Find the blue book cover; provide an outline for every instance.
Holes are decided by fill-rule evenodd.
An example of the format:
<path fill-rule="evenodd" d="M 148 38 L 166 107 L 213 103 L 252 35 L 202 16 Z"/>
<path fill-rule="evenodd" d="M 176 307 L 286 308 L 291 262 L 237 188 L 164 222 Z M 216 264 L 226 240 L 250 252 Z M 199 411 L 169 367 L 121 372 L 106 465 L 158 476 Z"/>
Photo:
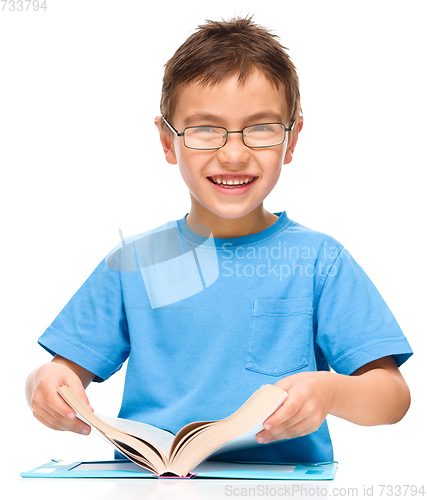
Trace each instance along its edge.
<path fill-rule="evenodd" d="M 319 463 L 292 463 L 287 464 L 239 462 L 225 462 L 209 460 L 197 465 L 185 479 L 252 479 L 265 480 L 269 479 L 280 480 L 334 480 L 337 468 L 337 462 Z M 26 472 L 21 472 L 21 477 L 26 478 L 144 478 L 177 479 L 177 476 L 171 475 L 157 476 L 150 471 L 128 460 L 119 460 L 92 462 L 87 462 L 56 460 L 51 461 Z"/>

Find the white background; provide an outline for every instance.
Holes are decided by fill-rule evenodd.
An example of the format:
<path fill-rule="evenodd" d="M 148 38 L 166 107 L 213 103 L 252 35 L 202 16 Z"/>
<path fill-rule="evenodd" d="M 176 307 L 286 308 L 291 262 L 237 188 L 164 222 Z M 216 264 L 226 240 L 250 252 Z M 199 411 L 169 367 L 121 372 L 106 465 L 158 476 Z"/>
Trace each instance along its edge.
<path fill-rule="evenodd" d="M 61 497 L 105 498 L 121 487 L 109 482 L 42 482 L 19 480 L 19 473 L 51 459 L 110 459 L 112 451 L 99 439 L 51 431 L 34 420 L 24 400 L 24 382 L 31 369 L 52 359 L 36 341 L 105 255 L 119 242 L 118 227 L 127 236 L 182 217 L 190 210 L 189 194 L 176 166 L 166 164 L 153 120 L 158 113 L 164 63 L 203 20 L 254 13 L 254 21 L 271 29 L 288 49 L 300 76 L 304 126 L 291 164 L 284 166 L 280 181 L 264 205 L 271 213 L 286 210 L 291 220 L 332 235 L 345 245 L 377 286 L 408 338 L 416 354 L 401 369 L 412 391 L 412 406 L 405 419 L 393 426 L 363 428 L 331 417 L 329 421 L 336 457 L 340 464 L 338 485 L 422 484 L 425 467 L 421 461 L 425 448 L 425 301 L 426 131 L 425 10 L 423 1 L 279 1 L 144 2 L 133 0 L 47 0 L 47 11 L 27 12 L 0 11 L 0 140 L 2 239 L 2 339 L 1 388 L 2 463 L 0 473 L 26 496 L 52 498 L 61 486 Z M 93 407 L 112 416 L 119 411 L 125 370 L 103 384 L 92 384 L 87 391 Z"/>

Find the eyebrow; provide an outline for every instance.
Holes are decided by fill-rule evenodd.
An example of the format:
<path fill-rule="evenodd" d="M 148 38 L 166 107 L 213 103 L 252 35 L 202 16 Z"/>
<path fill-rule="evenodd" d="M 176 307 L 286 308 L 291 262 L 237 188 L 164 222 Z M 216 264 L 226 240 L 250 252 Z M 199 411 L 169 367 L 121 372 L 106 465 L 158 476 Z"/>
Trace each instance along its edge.
<path fill-rule="evenodd" d="M 205 113 L 197 113 L 186 117 L 183 121 L 184 127 L 188 127 L 191 123 L 198 122 L 203 122 L 206 124 L 215 123 L 219 123 L 224 120 L 219 116 L 213 114 Z M 267 112 L 263 112 L 257 113 L 246 118 L 245 121 L 249 123 L 256 124 L 263 120 L 274 122 L 282 123 L 284 118 L 280 114 L 273 112 L 265 111 Z"/>

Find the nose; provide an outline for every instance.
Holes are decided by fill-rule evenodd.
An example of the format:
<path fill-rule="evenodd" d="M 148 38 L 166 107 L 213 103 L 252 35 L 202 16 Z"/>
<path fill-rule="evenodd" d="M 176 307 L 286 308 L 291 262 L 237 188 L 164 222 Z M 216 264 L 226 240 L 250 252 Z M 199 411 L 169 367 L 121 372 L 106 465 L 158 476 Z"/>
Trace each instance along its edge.
<path fill-rule="evenodd" d="M 231 165 L 235 165 L 244 164 L 248 162 L 250 157 L 250 151 L 248 147 L 243 144 L 242 133 L 229 133 L 228 138 L 226 143 L 223 147 L 218 150 L 218 154 L 217 158 L 220 163 Z"/>

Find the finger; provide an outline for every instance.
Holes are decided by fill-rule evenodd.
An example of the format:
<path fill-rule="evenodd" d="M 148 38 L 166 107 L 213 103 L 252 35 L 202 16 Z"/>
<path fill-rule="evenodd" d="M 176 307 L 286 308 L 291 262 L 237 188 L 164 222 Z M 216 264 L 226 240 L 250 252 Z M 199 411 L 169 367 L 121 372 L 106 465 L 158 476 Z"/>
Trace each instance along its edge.
<path fill-rule="evenodd" d="M 94 410 L 89 401 L 88 397 L 82 384 L 81 383 L 80 378 L 75 381 L 73 379 L 72 383 L 67 384 L 74 392 L 79 399 L 93 412 L 94 412 Z"/>
<path fill-rule="evenodd" d="M 259 443 L 268 443 L 277 440 L 279 435 L 284 436 L 279 439 L 290 439 L 295 437 L 291 432 L 287 434 L 288 430 L 293 428 L 298 425 L 303 417 L 299 418 L 295 417 L 294 418 L 276 426 L 271 428 L 272 429 L 262 431 L 256 435 L 256 438 Z"/>
<path fill-rule="evenodd" d="M 33 411 L 40 415 L 45 412 L 51 416 L 50 420 L 62 421 L 64 423 L 75 418 L 75 412 L 71 412 L 67 417 L 63 416 L 50 406 L 44 403 L 33 400 L 31 406 Z"/>
<path fill-rule="evenodd" d="M 70 419 L 76 418 L 76 413 L 72 407 L 64 400 L 57 390 L 57 385 L 54 384 L 43 391 L 43 393 L 40 397 L 37 393 L 35 396 L 36 401 L 46 401 L 46 403 L 52 410 L 54 412 L 58 413 L 64 417 Z M 66 380 L 66 385 L 71 388 L 82 401 L 84 403 L 90 408 L 92 412 L 94 411 L 88 400 L 87 396 L 82 385 L 78 379 L 77 382 L 74 378 L 70 380 Z"/>
<path fill-rule="evenodd" d="M 33 416 L 40 422 L 47 427 L 54 430 L 62 431 L 63 429 L 56 427 L 51 424 L 46 420 L 42 417 L 34 412 L 33 411 Z"/>
<path fill-rule="evenodd" d="M 36 406 L 34 406 L 33 411 L 34 416 L 48 427 L 52 429 L 64 431 L 70 430 L 73 428 L 66 423 L 56 418 L 44 409 Z"/>
<path fill-rule="evenodd" d="M 285 421 L 279 421 L 279 423 L 273 427 L 269 428 L 268 424 L 265 430 L 260 432 L 257 436 L 257 441 L 261 443 L 265 443 L 270 442 L 277 439 L 277 435 L 282 435 L 292 428 L 309 418 L 311 423 L 315 421 L 312 415 L 307 415 L 304 404 L 294 415 Z M 285 439 L 289 439 L 295 437 L 291 432 Z"/>
<path fill-rule="evenodd" d="M 257 435 L 258 442 L 266 443 L 284 439 L 291 439 L 312 433 L 318 430 L 322 424 L 322 419 L 319 419 L 318 415 L 314 413 L 307 413 L 303 406 L 296 415 L 286 422 L 282 423 L 268 431 L 263 431 Z"/>
<path fill-rule="evenodd" d="M 266 444 L 286 439 L 287 440 L 305 436 L 314 432 L 318 430 L 317 424 L 311 424 L 306 420 L 304 420 L 288 428 L 284 431 L 277 434 L 270 439 L 263 442 Z"/>
<path fill-rule="evenodd" d="M 301 403 L 295 396 L 289 395 L 282 405 L 269 417 L 264 421 L 264 429 L 268 430 L 281 424 L 289 420 L 297 414 L 301 407 Z"/>
<path fill-rule="evenodd" d="M 67 377 L 65 386 L 66 385 L 73 390 L 73 391 L 80 400 L 93 412 L 94 412 L 94 410 L 90 403 L 84 388 L 79 378 L 77 376 L 69 379 Z M 64 401 L 61 396 L 57 393 L 63 402 Z"/>
<path fill-rule="evenodd" d="M 61 396 L 57 393 L 55 388 L 50 389 L 42 390 L 36 390 L 36 391 L 33 397 L 33 402 L 35 402 L 39 407 L 43 408 L 47 407 L 49 408 L 48 412 L 61 415 L 61 417 L 70 419 L 75 418 L 76 414 L 74 410 L 63 400 Z"/>
<path fill-rule="evenodd" d="M 36 403 L 33 403 L 32 407 L 34 416 L 39 417 L 43 420 L 42 424 L 46 422 L 48 427 L 56 430 L 69 431 L 81 434 L 88 435 L 91 430 L 89 426 L 77 418 L 75 417 L 71 419 L 65 418 L 58 414 L 54 414 L 50 413 L 51 409 L 46 409 L 40 406 Z"/>

